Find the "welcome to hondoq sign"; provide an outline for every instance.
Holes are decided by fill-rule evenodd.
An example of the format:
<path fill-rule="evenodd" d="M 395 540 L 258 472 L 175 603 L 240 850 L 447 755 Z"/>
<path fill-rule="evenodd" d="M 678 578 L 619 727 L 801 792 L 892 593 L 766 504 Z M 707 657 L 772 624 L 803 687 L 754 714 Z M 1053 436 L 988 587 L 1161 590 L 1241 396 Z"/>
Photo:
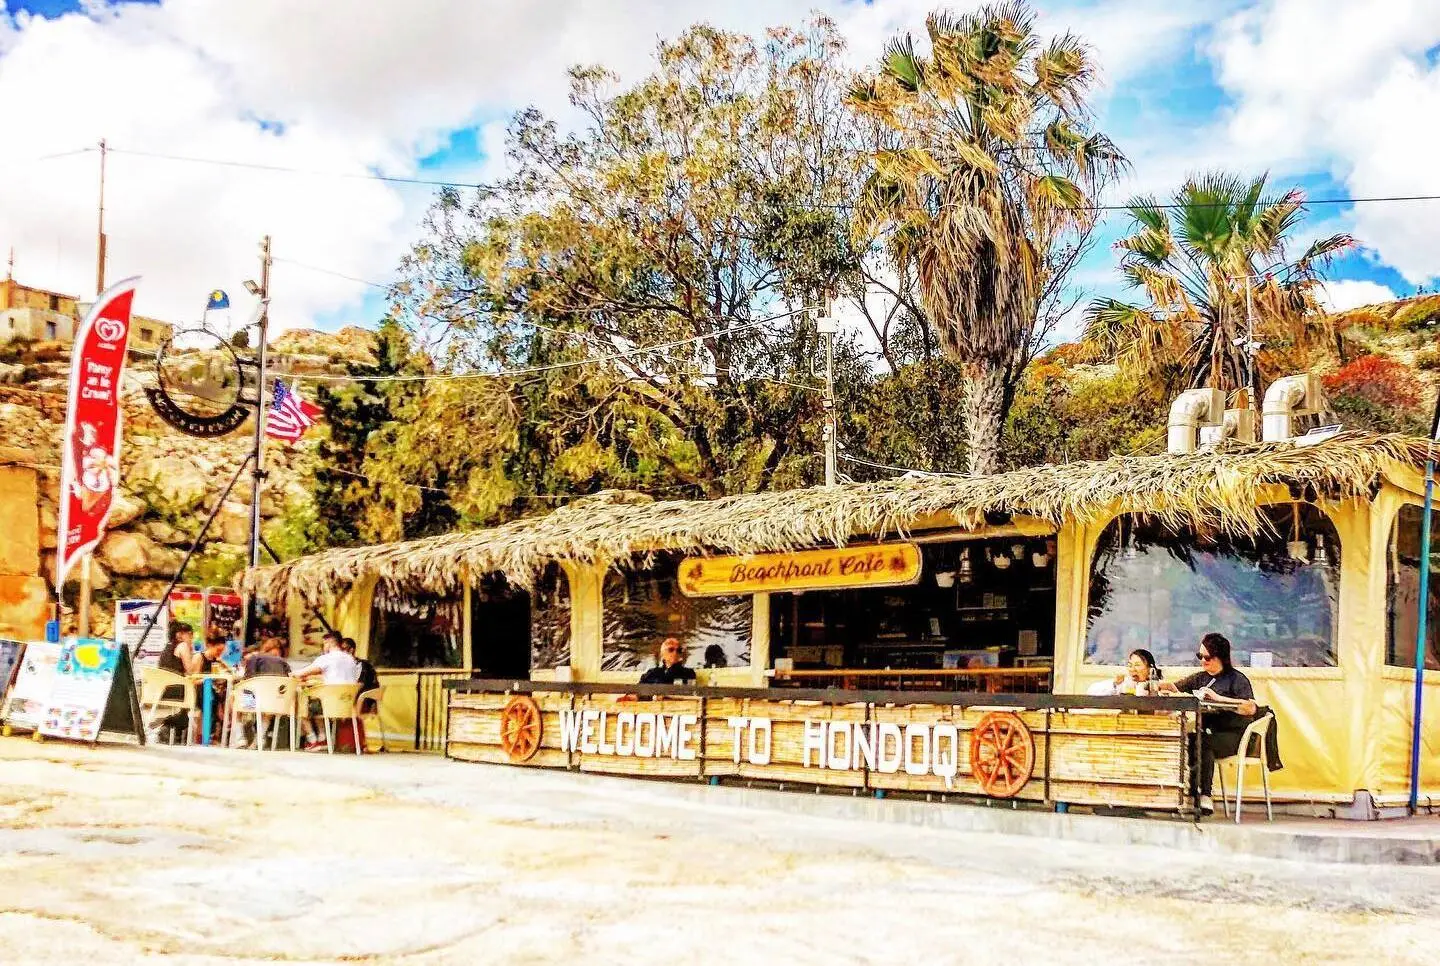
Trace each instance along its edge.
<path fill-rule="evenodd" d="M 687 596 L 722 596 L 758 593 L 908 585 L 919 581 L 922 568 L 919 547 L 908 543 L 889 544 L 742 556 L 699 557 L 683 561 L 679 571 L 680 590 Z"/>

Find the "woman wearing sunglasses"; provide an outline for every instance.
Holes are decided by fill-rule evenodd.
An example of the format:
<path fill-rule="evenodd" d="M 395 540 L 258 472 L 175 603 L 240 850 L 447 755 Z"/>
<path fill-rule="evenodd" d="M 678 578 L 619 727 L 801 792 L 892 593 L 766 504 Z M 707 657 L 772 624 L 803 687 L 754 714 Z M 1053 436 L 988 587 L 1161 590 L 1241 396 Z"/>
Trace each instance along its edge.
<path fill-rule="evenodd" d="M 1251 681 L 1231 663 L 1231 642 L 1220 633 L 1209 633 L 1202 638 L 1196 657 L 1201 663 L 1200 670 L 1173 683 L 1161 682 L 1158 690 L 1162 693 L 1190 693 L 1208 703 L 1227 706 L 1225 710 L 1207 710 L 1204 716 L 1205 733 L 1201 745 L 1199 780 L 1201 813 L 1213 812 L 1212 790 L 1215 759 L 1228 757 L 1237 753 L 1243 731 L 1258 711 Z"/>

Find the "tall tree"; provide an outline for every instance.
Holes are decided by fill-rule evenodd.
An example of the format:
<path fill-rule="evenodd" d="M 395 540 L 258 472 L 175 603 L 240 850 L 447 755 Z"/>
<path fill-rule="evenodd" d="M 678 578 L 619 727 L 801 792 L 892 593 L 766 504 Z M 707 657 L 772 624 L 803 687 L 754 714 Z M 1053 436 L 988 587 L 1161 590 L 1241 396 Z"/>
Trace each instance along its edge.
<path fill-rule="evenodd" d="M 1304 194 L 1292 189 L 1277 197 L 1268 193 L 1266 175 L 1248 181 L 1229 173 L 1215 172 L 1185 181 L 1168 207 L 1147 196 L 1130 201 L 1131 233 L 1116 243 L 1126 284 L 1141 291 L 1144 302 L 1129 303 L 1110 298 L 1094 300 L 1089 306 L 1084 341 L 1100 353 L 1168 388 L 1210 387 L 1233 390 L 1257 384 L 1250 370 L 1249 323 L 1253 316 L 1255 339 L 1275 351 L 1330 347 L 1334 339 L 1318 300 L 1323 270 L 1333 256 L 1355 244 L 1351 235 L 1337 234 L 1313 242 L 1293 261 L 1287 253 L 1287 241 L 1305 216 Z M 1267 356 L 1262 355 L 1257 363 L 1263 370 Z"/>
<path fill-rule="evenodd" d="M 864 147 L 874 142 L 874 127 L 845 109 L 842 100 L 849 78 L 834 24 L 820 18 L 800 30 L 776 28 L 761 41 L 700 26 L 658 46 L 655 72 L 628 87 L 599 67 L 571 70 L 571 101 L 584 122 L 572 134 L 532 109 L 516 115 L 507 142 L 510 173 L 501 184 L 470 197 L 445 191 L 430 212 L 425 236 L 406 259 L 398 311 L 448 372 L 467 379 L 433 385 L 387 433 L 386 468 L 369 461 L 374 475 L 425 483 L 443 470 L 456 508 L 466 519 L 486 520 L 527 509 L 549 495 L 623 486 L 678 496 L 705 496 L 818 481 L 821 402 L 811 367 L 820 347 L 806 309 L 832 293 L 864 290 L 867 277 L 878 277 L 903 297 L 904 286 L 866 239 L 850 232 L 847 203 L 865 179 Z M 854 344 L 841 345 L 842 380 L 870 377 Z M 905 309 L 870 315 L 878 331 L 894 330 Z M 470 376 L 519 369 L 523 377 L 486 380 Z"/>
<path fill-rule="evenodd" d="M 864 232 L 883 227 L 900 262 L 915 265 L 924 311 L 945 349 L 965 367 L 968 464 L 974 474 L 998 470 L 1002 429 L 1018 383 L 1064 297 L 1066 277 L 1085 248 L 1095 220 L 1090 200 L 1125 160 L 1107 135 L 1090 131 L 1085 99 L 1094 73 L 1087 47 L 1070 33 L 1042 45 L 1034 30 L 1034 14 L 1024 2 L 989 4 L 966 16 L 934 13 L 927 20 L 929 56 L 919 53 L 910 35 L 889 42 L 879 71 L 853 85 L 848 100 L 856 111 L 887 126 L 896 140 L 873 153 L 873 171 L 860 200 L 856 220 Z"/>

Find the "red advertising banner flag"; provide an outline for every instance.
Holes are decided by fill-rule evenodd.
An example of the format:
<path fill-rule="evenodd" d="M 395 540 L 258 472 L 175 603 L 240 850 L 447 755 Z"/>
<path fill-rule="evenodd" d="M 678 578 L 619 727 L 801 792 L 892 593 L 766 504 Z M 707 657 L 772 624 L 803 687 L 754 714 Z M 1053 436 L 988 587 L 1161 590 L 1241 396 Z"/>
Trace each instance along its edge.
<path fill-rule="evenodd" d="M 62 453 L 61 489 L 56 564 L 56 588 L 63 586 L 67 572 L 101 541 L 120 476 L 121 416 L 120 393 L 130 331 L 133 298 L 139 277 L 130 277 L 110 287 L 98 297 L 75 333 L 72 355 L 65 432 Z"/>

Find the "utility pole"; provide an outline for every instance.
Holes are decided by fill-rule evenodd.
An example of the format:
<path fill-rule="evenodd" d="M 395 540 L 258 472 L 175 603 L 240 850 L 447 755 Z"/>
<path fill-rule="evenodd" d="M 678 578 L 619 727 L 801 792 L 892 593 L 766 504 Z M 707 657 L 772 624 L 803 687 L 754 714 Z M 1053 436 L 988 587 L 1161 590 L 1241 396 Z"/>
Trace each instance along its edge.
<path fill-rule="evenodd" d="M 836 484 L 837 468 L 837 426 L 834 387 L 834 341 L 838 326 L 834 314 L 816 314 L 816 330 L 824 342 L 825 350 L 825 385 L 823 402 L 824 412 L 824 430 L 825 486 L 832 487 Z M 817 313 L 826 312 L 822 307 Z"/>
<path fill-rule="evenodd" d="M 266 476 L 263 460 L 265 409 L 265 378 L 268 331 L 269 282 L 272 262 L 271 253 L 271 236 L 265 235 L 261 243 L 261 272 L 259 285 L 252 288 L 253 283 L 247 283 L 247 289 L 260 299 L 261 307 L 258 323 L 258 344 L 256 362 L 255 422 L 252 455 L 252 475 L 251 514 L 248 564 L 252 568 L 259 566 L 261 546 L 261 498 L 263 482 Z M 255 598 L 253 592 L 247 599 L 245 629 L 246 644 L 252 644 L 255 639 Z"/>
<path fill-rule="evenodd" d="M 1258 356 L 1259 345 L 1255 337 L 1253 302 L 1253 274 L 1247 273 L 1245 283 L 1247 329 L 1246 340 L 1250 396 L 1250 406 L 1257 414 L 1262 406 L 1259 393 Z"/>
<path fill-rule="evenodd" d="M 98 144 L 100 157 L 97 236 L 96 299 L 105 289 L 107 245 L 104 223 L 105 210 L 104 203 L 107 145 L 103 137 Z M 79 637 L 88 637 L 90 629 L 90 615 L 92 591 L 92 562 L 94 549 L 85 555 L 80 572 L 80 585 L 77 597 L 77 631 Z M 57 587 L 57 596 L 62 592 Z"/>

